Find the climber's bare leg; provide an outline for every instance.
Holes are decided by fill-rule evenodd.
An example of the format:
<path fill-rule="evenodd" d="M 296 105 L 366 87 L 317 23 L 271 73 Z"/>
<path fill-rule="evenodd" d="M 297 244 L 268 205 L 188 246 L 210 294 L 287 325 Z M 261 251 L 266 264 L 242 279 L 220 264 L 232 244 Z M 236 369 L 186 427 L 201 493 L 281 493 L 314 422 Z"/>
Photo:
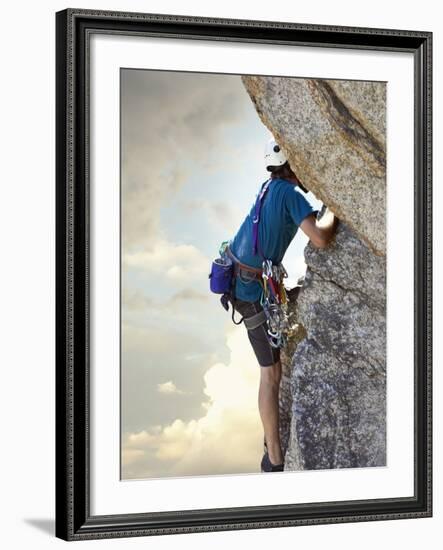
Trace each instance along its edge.
<path fill-rule="evenodd" d="M 275 465 L 283 463 L 283 459 L 279 433 L 279 390 L 281 375 L 281 365 L 279 361 L 270 366 L 264 367 L 260 367 L 260 380 L 258 400 L 259 411 L 263 425 L 268 452 L 270 460 Z"/>

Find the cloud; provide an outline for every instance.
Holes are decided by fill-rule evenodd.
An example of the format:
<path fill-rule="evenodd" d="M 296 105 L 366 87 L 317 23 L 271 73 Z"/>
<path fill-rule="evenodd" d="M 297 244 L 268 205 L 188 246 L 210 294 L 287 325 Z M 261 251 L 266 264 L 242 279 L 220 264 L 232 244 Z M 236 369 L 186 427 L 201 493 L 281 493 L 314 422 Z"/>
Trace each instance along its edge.
<path fill-rule="evenodd" d="M 143 450 L 137 449 L 132 449 L 128 448 L 123 450 L 122 457 L 123 464 L 130 465 L 134 463 L 137 462 L 138 459 L 142 458 L 145 454 Z"/>
<path fill-rule="evenodd" d="M 166 426 L 158 426 L 125 435 L 123 446 L 123 462 L 124 478 L 141 478 L 174 476 L 258 472 L 262 446 L 263 436 L 257 405 L 257 396 L 259 377 L 259 368 L 243 327 L 236 327 L 227 336 L 227 345 L 230 351 L 230 361 L 226 364 L 219 362 L 212 365 L 204 374 L 204 393 L 208 398 L 202 402 L 202 416 L 187 421 L 177 418 Z M 128 450 L 139 451 L 136 455 L 128 454 L 128 460 L 124 459 Z"/>
<path fill-rule="evenodd" d="M 183 185 L 196 169 L 201 173 L 214 170 L 214 166 L 222 164 L 226 154 L 220 155 L 220 151 L 227 148 L 223 135 L 224 129 L 236 123 L 251 106 L 250 101 L 241 83 L 239 76 L 126 69 L 122 71 L 122 187 L 124 199 L 122 203 L 122 238 L 125 247 L 134 250 L 143 246 L 158 233 L 160 209 Z"/>
<path fill-rule="evenodd" d="M 223 341 L 223 323 L 227 320 L 221 316 L 220 331 L 215 334 L 207 334 L 208 315 L 204 315 L 194 321 L 194 311 L 192 306 L 192 318 L 189 314 L 178 322 L 178 314 L 172 315 L 167 312 L 148 311 L 135 313 L 131 319 L 123 319 L 121 343 L 122 355 L 121 382 L 122 400 L 122 433 L 134 433 L 156 424 L 168 424 L 178 417 L 185 421 L 199 416 L 202 410 L 201 402 L 205 400 L 203 375 L 211 364 L 229 355 Z M 158 391 L 157 385 L 171 380 L 184 393 L 171 399 Z"/>
<path fill-rule="evenodd" d="M 157 391 L 160 393 L 168 395 L 175 394 L 179 394 L 179 395 L 184 393 L 182 390 L 178 389 L 176 385 L 172 381 L 168 381 L 166 382 L 157 384 Z"/>
<path fill-rule="evenodd" d="M 210 270 L 210 261 L 202 254 L 198 248 L 190 244 L 175 244 L 165 240 L 158 240 L 153 243 L 149 249 L 140 252 L 126 253 L 123 256 L 123 263 L 126 268 L 137 268 L 152 273 L 161 275 L 174 282 L 186 283 L 193 283 L 197 277 L 199 279 L 205 278 L 206 279 Z"/>
<path fill-rule="evenodd" d="M 152 299 L 139 289 L 129 289 L 128 286 L 123 286 L 122 291 L 122 303 L 125 313 L 130 311 L 137 312 L 145 311 L 155 306 Z"/>
<path fill-rule="evenodd" d="M 185 203 L 185 208 L 192 213 L 196 211 L 203 212 L 206 216 L 208 222 L 220 227 L 229 233 L 234 233 L 244 213 L 235 205 L 230 204 L 226 201 L 217 200 L 213 201 L 205 199 L 199 198 L 197 199 L 192 199 Z"/>
<path fill-rule="evenodd" d="M 139 288 L 131 289 L 125 285 L 122 290 L 122 300 L 125 316 L 131 313 L 144 313 L 156 311 L 157 312 L 172 313 L 182 306 L 194 302 L 197 304 L 206 304 L 209 300 L 209 295 L 198 291 L 190 287 L 186 287 L 176 292 L 169 297 L 163 300 L 157 299 L 156 301 Z"/>
<path fill-rule="evenodd" d="M 195 290 L 191 288 L 185 288 L 179 291 L 172 296 L 170 300 L 172 303 L 186 301 L 190 301 L 194 300 L 197 301 L 204 302 L 208 301 L 208 295 L 202 293 Z"/>

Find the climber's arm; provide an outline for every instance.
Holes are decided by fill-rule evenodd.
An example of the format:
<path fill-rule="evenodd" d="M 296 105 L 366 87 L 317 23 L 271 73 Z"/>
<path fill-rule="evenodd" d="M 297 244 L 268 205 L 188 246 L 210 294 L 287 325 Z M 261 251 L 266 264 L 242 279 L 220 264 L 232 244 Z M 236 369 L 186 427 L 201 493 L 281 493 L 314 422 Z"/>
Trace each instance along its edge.
<path fill-rule="evenodd" d="M 338 221 L 334 214 L 327 208 L 321 219 L 317 221 L 315 214 L 312 214 L 308 216 L 301 222 L 300 227 L 302 230 L 309 238 L 314 247 L 319 248 L 324 248 L 328 246 L 334 235 Z"/>

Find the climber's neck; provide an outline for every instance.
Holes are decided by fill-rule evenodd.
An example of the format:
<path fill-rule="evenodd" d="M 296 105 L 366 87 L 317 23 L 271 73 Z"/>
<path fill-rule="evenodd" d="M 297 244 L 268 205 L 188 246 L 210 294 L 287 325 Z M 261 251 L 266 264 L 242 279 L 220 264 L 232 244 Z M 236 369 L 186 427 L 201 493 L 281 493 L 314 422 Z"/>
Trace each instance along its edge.
<path fill-rule="evenodd" d="M 291 183 L 295 185 L 297 185 L 300 183 L 296 176 L 295 175 L 291 176 L 284 176 L 272 175 L 271 173 L 271 177 L 272 179 L 276 178 L 280 178 L 290 182 Z"/>

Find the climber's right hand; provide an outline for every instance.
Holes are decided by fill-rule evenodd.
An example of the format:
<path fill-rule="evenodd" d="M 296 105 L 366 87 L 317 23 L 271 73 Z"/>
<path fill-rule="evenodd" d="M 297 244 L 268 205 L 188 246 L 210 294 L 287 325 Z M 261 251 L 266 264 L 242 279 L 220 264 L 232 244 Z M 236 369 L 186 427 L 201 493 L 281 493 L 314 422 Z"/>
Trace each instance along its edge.
<path fill-rule="evenodd" d="M 310 240 L 313 246 L 317 248 L 326 248 L 332 240 L 337 226 L 338 220 L 331 210 L 328 207 L 320 220 L 315 219 L 317 214 L 313 213 L 308 216 L 301 222 L 300 227 Z"/>

